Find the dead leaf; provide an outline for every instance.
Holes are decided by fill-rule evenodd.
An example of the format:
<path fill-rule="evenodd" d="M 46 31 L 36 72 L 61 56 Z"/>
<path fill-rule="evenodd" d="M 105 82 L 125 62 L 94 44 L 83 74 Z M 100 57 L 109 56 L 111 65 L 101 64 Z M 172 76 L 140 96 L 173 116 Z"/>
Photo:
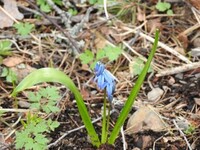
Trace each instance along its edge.
<path fill-rule="evenodd" d="M 23 62 L 24 61 L 23 58 L 14 56 L 13 57 L 9 57 L 4 59 L 3 62 L 4 65 L 8 67 L 13 67 Z"/>
<path fill-rule="evenodd" d="M 82 98 L 85 99 L 89 97 L 90 97 L 90 93 L 87 89 L 83 87 L 80 92 L 82 93 L 80 94 L 84 97 Z"/>
<path fill-rule="evenodd" d="M 181 33 L 181 34 L 178 35 L 178 40 L 179 40 L 181 44 L 184 49 L 187 49 L 189 41 L 188 42 L 188 38 L 186 34 Z"/>
<path fill-rule="evenodd" d="M 138 7 L 137 8 L 137 12 L 138 10 L 137 16 L 137 20 L 140 21 L 145 21 L 146 17 L 145 19 L 145 12 L 140 9 L 142 8 Z"/>
<path fill-rule="evenodd" d="M 200 0 L 185 0 L 187 1 L 194 7 L 199 10 L 200 10 Z"/>
<path fill-rule="evenodd" d="M 100 49 L 104 48 L 107 44 L 108 43 L 106 39 L 100 34 L 102 33 L 97 32 L 95 33 L 96 37 L 95 41 L 94 41 L 96 49 Z"/>
<path fill-rule="evenodd" d="M 157 19 L 152 19 L 147 22 L 147 28 L 150 33 L 153 33 L 157 30 L 155 29 L 160 29 L 158 30 L 162 31 L 163 27 L 162 23 L 160 22 L 160 18 L 155 18 Z"/>
<path fill-rule="evenodd" d="M 168 125 L 162 120 L 158 112 L 156 112 L 156 109 L 151 106 L 143 106 L 137 110 L 129 119 L 127 125 L 125 133 L 129 134 L 129 135 L 131 134 L 140 132 L 145 131 L 151 130 L 155 132 L 158 132 L 166 130 Z"/>
<path fill-rule="evenodd" d="M 200 47 L 200 37 L 196 38 L 195 38 L 193 42 L 192 42 L 194 47 L 197 48 L 195 47 Z"/>
<path fill-rule="evenodd" d="M 200 106 L 200 98 L 194 98 L 195 103 Z"/>
<path fill-rule="evenodd" d="M 177 45 L 174 49 L 181 54 L 185 56 L 186 54 L 184 48 L 178 46 Z"/>
<path fill-rule="evenodd" d="M 22 13 L 20 13 L 17 6 L 17 2 L 14 0 L 3 0 L 4 5 L 3 7 L 7 13 L 13 17 L 14 18 L 20 20 L 24 18 L 22 17 L 24 17 Z M 13 24 L 15 22 L 2 11 L 0 9 L 0 28 L 9 27 L 11 27 Z"/>

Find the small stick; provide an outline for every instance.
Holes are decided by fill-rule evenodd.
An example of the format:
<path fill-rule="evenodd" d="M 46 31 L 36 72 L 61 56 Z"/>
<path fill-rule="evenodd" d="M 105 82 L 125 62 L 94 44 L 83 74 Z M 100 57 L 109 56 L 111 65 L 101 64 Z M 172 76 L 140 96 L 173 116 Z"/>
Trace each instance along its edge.
<path fill-rule="evenodd" d="M 83 125 L 79 127 L 66 132 L 65 134 L 64 134 L 54 142 L 48 145 L 47 147 L 49 148 L 56 145 L 64 138 L 69 134 L 79 130 L 85 128 L 85 125 Z M 92 121 L 92 123 L 94 123 L 102 119 L 102 116 Z M 112 110 L 110 114 L 114 113 L 116 110 Z"/>
<path fill-rule="evenodd" d="M 185 135 L 179 127 L 174 119 L 173 118 L 173 122 L 175 126 L 179 131 L 181 135 L 181 137 L 182 135 L 187 145 L 189 150 L 193 150 L 192 149 L 189 142 L 188 141 Z"/>
<path fill-rule="evenodd" d="M 124 41 L 122 43 L 130 50 L 136 55 L 140 57 L 140 59 L 142 59 L 145 63 L 147 60 L 147 58 L 146 58 L 133 49 L 131 46 Z M 161 70 L 153 63 L 151 63 L 155 70 L 157 71 Z M 131 62 L 130 60 L 129 62 Z M 124 56 L 124 53 L 123 54 Z M 127 57 L 126 56 L 126 58 L 127 58 Z"/>
<path fill-rule="evenodd" d="M 184 56 L 179 53 L 165 44 L 159 41 L 158 42 L 158 46 L 159 46 L 166 50 L 180 59 L 188 64 L 193 63 L 191 61 Z M 139 32 L 139 35 L 144 38 L 148 40 L 153 43 L 155 39 L 141 32 Z M 128 30 L 134 32 L 136 35 L 137 31 L 128 27 L 122 27 L 126 30 Z"/>
<path fill-rule="evenodd" d="M 84 128 L 85 128 L 85 125 L 83 125 L 79 127 L 66 132 L 65 134 L 64 134 L 54 142 L 48 145 L 48 149 L 49 148 L 56 145 L 64 138 L 69 134 L 75 132 Z M 96 119 L 91 122 L 94 123 L 102 119 L 102 117 L 100 117 Z"/>
<path fill-rule="evenodd" d="M 127 148 L 127 144 L 125 138 L 123 127 L 124 126 L 122 126 L 120 131 L 122 136 L 123 146 L 123 150 L 126 150 Z"/>
<path fill-rule="evenodd" d="M 71 24 L 70 19 L 67 18 L 64 12 L 65 11 L 63 11 L 57 6 L 56 6 L 52 0 L 46 0 L 49 5 L 62 17 L 63 21 L 65 24 L 65 26 L 69 27 L 70 22 Z"/>
<path fill-rule="evenodd" d="M 44 13 L 41 11 L 40 10 L 38 7 L 29 0 L 26 0 L 32 7 L 38 11 L 48 20 L 60 30 L 68 39 L 71 44 L 72 47 L 76 49 L 74 49 L 75 54 L 79 54 L 80 50 L 77 43 L 71 36 L 71 35 L 62 28 L 60 27 L 62 26 L 60 26 L 52 20 Z"/>
<path fill-rule="evenodd" d="M 0 111 L 7 112 L 29 112 L 33 110 L 27 109 L 19 109 L 5 108 L 0 108 Z"/>
<path fill-rule="evenodd" d="M 105 15 L 107 20 L 109 20 L 109 17 L 107 9 L 107 0 L 104 0 L 104 9 Z"/>
<path fill-rule="evenodd" d="M 172 68 L 168 69 L 165 70 L 160 72 L 157 74 L 155 75 L 158 77 L 170 75 L 179 73 L 191 70 L 196 69 L 200 67 L 200 62 L 194 62 L 196 63 L 186 64 L 182 66 Z"/>

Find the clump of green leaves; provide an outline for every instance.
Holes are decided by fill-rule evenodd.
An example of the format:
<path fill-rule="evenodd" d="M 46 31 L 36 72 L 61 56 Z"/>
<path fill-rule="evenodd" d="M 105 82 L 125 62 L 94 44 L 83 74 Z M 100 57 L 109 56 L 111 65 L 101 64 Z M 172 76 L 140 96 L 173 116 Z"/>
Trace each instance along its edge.
<path fill-rule="evenodd" d="M 55 121 L 50 120 L 52 119 L 46 120 L 41 118 L 36 115 L 31 116 L 31 114 L 28 114 L 27 120 L 26 122 L 22 121 L 21 121 L 23 125 L 24 129 L 21 131 L 17 131 L 16 134 L 16 138 L 15 143 L 16 149 L 22 149 L 24 148 L 26 150 L 42 150 L 47 149 L 47 144 L 49 141 L 45 135 L 44 134 L 44 133 L 48 133 L 51 131 L 52 131 L 60 125 L 59 122 Z"/>
<path fill-rule="evenodd" d="M 5 67 L 4 67 L 2 71 L 1 77 L 6 77 L 6 81 L 14 84 L 16 83 L 18 79 L 17 80 L 17 76 L 15 72 L 9 68 Z"/>
<path fill-rule="evenodd" d="M 12 42 L 8 40 L 1 40 L 0 43 L 0 55 L 3 56 L 7 56 L 11 54 L 11 53 L 10 49 L 11 51 Z"/>
<path fill-rule="evenodd" d="M 93 5 L 96 4 L 103 4 L 103 0 L 88 0 L 89 4 Z"/>
<path fill-rule="evenodd" d="M 143 60 L 138 57 L 134 57 L 132 61 L 130 62 L 129 66 L 130 72 L 132 76 L 140 75 L 145 65 Z M 153 68 L 150 66 L 148 70 L 148 73 L 153 72 Z"/>
<path fill-rule="evenodd" d="M 3 56 L 6 56 L 11 55 L 11 51 L 9 50 L 11 50 L 12 42 L 8 40 L 1 40 L 0 43 L 0 64 L 1 64 L 3 60 Z"/>
<path fill-rule="evenodd" d="M 172 15 L 173 13 L 173 11 L 171 9 L 171 4 L 167 2 L 161 2 L 159 1 L 156 5 L 156 9 L 161 12 L 165 12 L 166 11 L 168 15 Z"/>
<path fill-rule="evenodd" d="M 68 13 L 69 13 L 73 16 L 77 15 L 78 11 L 76 9 L 72 8 L 71 7 L 68 11 Z"/>
<path fill-rule="evenodd" d="M 99 61 L 99 60 L 104 58 L 108 58 L 109 61 L 113 61 L 117 59 L 122 52 L 122 49 L 119 47 L 115 47 L 108 45 L 104 47 L 104 48 L 97 51 L 96 56 L 92 51 L 88 50 L 84 50 L 86 51 L 79 56 L 79 57 L 82 63 L 83 64 L 87 64 L 91 63 L 91 65 L 90 65 L 92 69 L 93 69 L 97 61 Z"/>
<path fill-rule="evenodd" d="M 194 127 L 196 126 L 190 125 L 189 126 L 184 132 L 185 134 L 190 135 L 194 132 L 196 128 Z"/>
<path fill-rule="evenodd" d="M 29 92 L 28 94 L 28 98 L 31 103 L 30 108 L 45 111 L 43 112 L 49 113 L 53 112 L 54 113 L 59 111 L 59 109 L 56 105 L 57 101 L 61 98 L 60 97 L 58 90 L 57 91 L 56 87 L 49 87 L 45 88 L 41 88 L 38 92 Z"/>
<path fill-rule="evenodd" d="M 36 1 L 37 5 L 38 5 L 40 6 L 40 10 L 47 13 L 51 12 L 51 6 L 45 1 L 47 0 L 38 0 Z M 52 0 L 54 3 L 60 6 L 64 5 L 62 4 L 62 0 Z"/>
<path fill-rule="evenodd" d="M 31 33 L 31 32 L 34 28 L 34 24 L 31 24 L 27 22 L 23 23 L 22 22 L 18 23 L 15 23 L 13 26 L 17 29 L 17 33 L 23 36 L 25 36 Z"/>

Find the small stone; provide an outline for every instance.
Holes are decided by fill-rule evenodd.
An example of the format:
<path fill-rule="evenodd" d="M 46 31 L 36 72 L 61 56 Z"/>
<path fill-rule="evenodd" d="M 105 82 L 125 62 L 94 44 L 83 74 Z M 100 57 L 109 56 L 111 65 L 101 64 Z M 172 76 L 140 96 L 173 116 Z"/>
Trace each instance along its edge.
<path fill-rule="evenodd" d="M 175 78 L 182 79 L 183 79 L 183 73 L 179 73 L 175 75 Z"/>
<path fill-rule="evenodd" d="M 187 130 L 190 124 L 188 121 L 187 119 L 186 121 L 186 119 L 182 117 L 178 117 L 176 120 L 177 124 L 181 130 Z"/>
<path fill-rule="evenodd" d="M 160 99 L 164 92 L 162 89 L 158 88 L 153 88 L 152 91 L 150 91 L 147 95 L 148 100 L 151 101 L 155 101 Z"/>
<path fill-rule="evenodd" d="M 149 105 L 150 106 L 143 106 L 138 109 L 129 119 L 127 124 L 125 133 L 129 134 L 129 135 L 140 132 L 151 130 L 155 132 L 160 132 L 166 130 L 168 125 L 162 120 L 159 114 L 156 110 L 156 109 Z"/>
<path fill-rule="evenodd" d="M 172 77 L 170 77 L 169 81 L 168 79 L 168 84 L 171 85 L 173 85 L 175 83 L 175 79 Z"/>
<path fill-rule="evenodd" d="M 30 107 L 30 103 L 23 101 L 19 101 L 18 104 L 20 107 L 25 108 L 29 108 Z"/>

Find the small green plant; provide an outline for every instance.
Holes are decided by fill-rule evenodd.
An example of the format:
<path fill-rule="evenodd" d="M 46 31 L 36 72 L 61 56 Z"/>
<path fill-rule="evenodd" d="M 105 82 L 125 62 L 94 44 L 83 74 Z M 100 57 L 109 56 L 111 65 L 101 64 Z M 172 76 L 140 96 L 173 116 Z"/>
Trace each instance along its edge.
<path fill-rule="evenodd" d="M 51 6 L 45 1 L 47 0 L 38 0 L 36 1 L 37 5 L 41 6 L 40 7 L 40 10 L 47 13 L 51 12 Z M 54 3 L 60 6 L 62 6 L 62 0 L 52 0 Z"/>
<path fill-rule="evenodd" d="M 49 87 L 45 88 L 40 88 L 38 92 L 29 92 L 28 94 L 28 98 L 31 103 L 30 108 L 44 111 L 46 113 L 52 113 L 50 112 L 54 113 L 59 111 L 59 109 L 56 105 L 57 101 L 61 98 L 60 97 L 58 90 L 57 91 L 56 87 Z"/>
<path fill-rule="evenodd" d="M 134 57 L 130 63 L 129 66 L 130 72 L 132 76 L 140 75 L 145 65 L 144 66 L 144 61 L 138 57 Z M 153 71 L 153 68 L 150 66 L 148 70 L 148 74 L 149 73 Z"/>
<path fill-rule="evenodd" d="M 0 55 L 3 56 L 7 56 L 11 54 L 11 53 L 10 49 L 11 51 L 12 42 L 8 40 L 1 40 L 0 43 Z"/>
<path fill-rule="evenodd" d="M 24 148 L 26 150 L 42 150 L 47 149 L 47 143 L 49 142 L 48 138 L 44 135 L 44 133 L 48 133 L 51 131 L 52 131 L 59 126 L 59 122 L 55 121 L 50 120 L 52 119 L 46 120 L 41 118 L 36 115 L 31 115 L 29 112 L 26 122 L 22 121 L 21 121 L 23 125 L 24 129 L 16 132 L 16 139 L 15 141 L 16 145 L 16 149 L 22 149 Z"/>
<path fill-rule="evenodd" d="M 84 64 L 90 64 L 88 63 L 92 64 L 90 65 L 92 69 L 93 69 L 96 63 L 97 62 L 102 59 L 104 58 L 108 58 L 109 61 L 112 61 L 117 59 L 122 52 L 121 48 L 119 47 L 115 47 L 108 45 L 104 47 L 104 48 L 97 51 L 96 55 L 95 55 L 89 50 L 85 50 L 85 52 L 81 54 L 80 55 L 79 57 L 83 65 Z"/>
<path fill-rule="evenodd" d="M 12 83 L 13 83 L 14 86 L 16 84 L 18 79 L 17 80 L 17 76 L 16 73 L 9 68 L 5 67 L 4 67 L 2 71 L 1 77 L 6 77 L 6 81 Z"/>
<path fill-rule="evenodd" d="M 173 11 L 171 9 L 171 4 L 167 2 L 162 2 L 158 1 L 156 5 L 156 9 L 161 12 L 163 12 L 167 11 L 168 16 L 169 15 L 172 15 L 173 13 Z"/>
<path fill-rule="evenodd" d="M 21 35 L 21 36 L 25 36 L 31 33 L 31 32 L 34 28 L 34 24 L 31 24 L 27 22 L 23 23 L 21 22 L 19 23 L 15 23 L 13 26 L 17 29 L 17 33 Z"/>
<path fill-rule="evenodd" d="M 102 138 L 100 142 L 99 137 L 92 123 L 91 118 L 88 111 L 83 99 L 78 89 L 75 85 L 73 81 L 64 73 L 56 69 L 52 68 L 44 68 L 34 71 L 21 81 L 17 87 L 13 91 L 11 95 L 16 97 L 17 93 L 26 89 L 36 84 L 44 82 L 57 82 L 63 84 L 71 90 L 74 94 L 80 115 L 87 131 L 90 138 L 91 142 L 94 146 L 99 147 L 100 145 L 105 143 L 113 145 L 119 133 L 122 126 L 127 118 L 130 111 L 139 91 L 141 86 L 143 83 L 149 68 L 157 47 L 159 36 L 159 32 L 157 29 L 155 36 L 155 40 L 147 61 L 133 88 L 132 89 L 124 106 L 118 117 L 117 121 L 111 131 L 109 131 L 109 114 L 106 119 L 106 109 L 105 111 L 106 106 L 105 101 L 106 97 L 104 94 L 104 110 L 102 136 Z M 96 67 L 95 65 L 95 70 L 96 74 L 95 81 L 97 81 L 98 86 L 106 92 L 109 100 L 111 100 L 113 95 L 114 89 L 114 83 L 115 77 L 105 69 L 105 67 L 98 62 Z"/>
<path fill-rule="evenodd" d="M 103 0 L 88 0 L 89 4 L 93 5 L 96 4 L 103 4 Z"/>
<path fill-rule="evenodd" d="M 184 132 L 185 134 L 190 135 L 194 132 L 196 128 L 194 127 L 196 126 L 190 125 L 189 126 Z"/>
<path fill-rule="evenodd" d="M 9 50 L 11 50 L 12 42 L 8 40 L 1 40 L 0 43 L 0 64 L 1 64 L 3 60 L 3 56 L 6 56 L 11 55 L 11 51 Z"/>
<path fill-rule="evenodd" d="M 77 15 L 78 11 L 75 9 L 71 8 L 67 11 L 73 16 Z"/>

